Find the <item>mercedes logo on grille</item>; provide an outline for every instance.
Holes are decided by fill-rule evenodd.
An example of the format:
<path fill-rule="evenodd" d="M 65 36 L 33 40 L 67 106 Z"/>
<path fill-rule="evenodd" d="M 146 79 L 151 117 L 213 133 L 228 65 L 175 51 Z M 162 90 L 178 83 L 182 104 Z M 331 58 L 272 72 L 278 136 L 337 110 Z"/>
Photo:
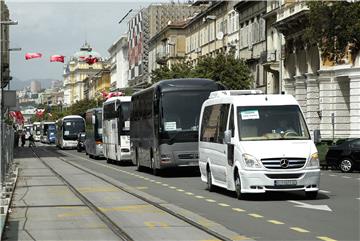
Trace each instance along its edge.
<path fill-rule="evenodd" d="M 287 168 L 289 166 L 289 162 L 288 159 L 281 159 L 280 162 L 280 166 L 283 168 Z"/>

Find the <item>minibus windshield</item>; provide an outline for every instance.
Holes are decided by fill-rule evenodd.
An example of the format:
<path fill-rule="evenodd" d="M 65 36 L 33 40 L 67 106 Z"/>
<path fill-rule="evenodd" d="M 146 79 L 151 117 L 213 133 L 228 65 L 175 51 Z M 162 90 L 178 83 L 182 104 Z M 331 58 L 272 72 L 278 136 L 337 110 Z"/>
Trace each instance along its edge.
<path fill-rule="evenodd" d="M 240 140 L 245 141 L 270 140 L 306 140 L 311 139 L 305 122 L 301 112 L 297 105 L 289 105 L 287 106 L 254 106 L 238 107 L 237 110 L 239 133 Z"/>
<path fill-rule="evenodd" d="M 161 131 L 169 132 L 173 131 L 197 131 L 199 123 L 199 115 L 201 108 L 202 103 L 207 99 L 209 95 L 209 91 L 183 91 L 172 92 L 168 92 L 164 93 L 162 100 L 162 120 Z"/>

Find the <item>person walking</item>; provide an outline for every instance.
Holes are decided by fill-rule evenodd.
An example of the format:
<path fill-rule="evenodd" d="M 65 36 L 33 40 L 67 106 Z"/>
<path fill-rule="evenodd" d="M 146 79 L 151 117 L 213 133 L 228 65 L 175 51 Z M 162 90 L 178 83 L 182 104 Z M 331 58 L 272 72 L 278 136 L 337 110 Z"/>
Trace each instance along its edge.
<path fill-rule="evenodd" d="M 26 139 L 24 130 L 21 134 L 21 146 L 24 147 L 25 145 Z"/>
<path fill-rule="evenodd" d="M 31 133 L 28 140 L 29 140 L 29 147 L 35 147 L 35 143 L 34 138 L 32 133 Z"/>

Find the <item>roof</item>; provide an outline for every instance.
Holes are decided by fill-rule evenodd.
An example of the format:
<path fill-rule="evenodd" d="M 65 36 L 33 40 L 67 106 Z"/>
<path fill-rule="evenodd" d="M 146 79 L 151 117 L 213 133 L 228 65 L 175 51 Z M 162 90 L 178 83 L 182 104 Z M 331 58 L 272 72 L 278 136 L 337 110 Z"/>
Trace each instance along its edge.
<path fill-rule="evenodd" d="M 76 58 L 83 57 L 87 57 L 91 55 L 92 57 L 101 58 L 101 56 L 98 52 L 94 51 L 93 50 L 91 46 L 86 41 L 80 49 L 81 50 L 77 52 L 72 56 Z"/>
<path fill-rule="evenodd" d="M 295 98 L 291 95 L 267 94 L 247 94 L 245 95 L 218 95 L 205 101 L 205 104 L 226 103 L 232 103 L 237 106 L 276 106 L 295 105 L 299 105 Z M 210 94 L 213 95 L 214 91 Z"/>
<path fill-rule="evenodd" d="M 69 116 L 65 116 L 61 119 L 63 120 L 66 119 L 75 118 L 79 118 L 84 119 L 79 115 L 67 115 Z"/>
<path fill-rule="evenodd" d="M 114 96 L 116 97 L 112 97 L 108 99 L 104 102 L 104 104 L 106 103 L 113 102 L 117 100 L 119 100 L 125 102 L 130 102 L 131 100 L 131 96 Z"/>
<path fill-rule="evenodd" d="M 197 90 L 206 89 L 217 90 L 226 89 L 224 88 L 226 87 L 221 84 L 209 79 L 199 78 L 181 78 L 177 79 L 174 79 L 162 80 L 154 84 L 150 87 L 146 89 L 139 91 L 132 96 L 136 96 L 154 89 L 160 89 L 162 92 L 167 91 L 172 91 L 181 89 L 186 90 L 199 89 Z"/>

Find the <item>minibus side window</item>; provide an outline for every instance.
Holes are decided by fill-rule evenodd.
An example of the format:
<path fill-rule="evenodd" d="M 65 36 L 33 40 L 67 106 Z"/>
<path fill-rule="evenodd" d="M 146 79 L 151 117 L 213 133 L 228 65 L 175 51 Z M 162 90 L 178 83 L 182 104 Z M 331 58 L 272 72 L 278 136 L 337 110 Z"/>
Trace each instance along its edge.
<path fill-rule="evenodd" d="M 228 104 L 222 104 L 220 110 L 220 115 L 218 129 L 218 137 L 216 142 L 222 144 L 223 142 L 224 136 L 224 132 L 225 132 L 228 119 L 229 109 L 230 105 Z"/>
<path fill-rule="evenodd" d="M 234 109 L 233 105 L 231 105 L 230 114 L 229 126 L 229 130 L 231 130 L 232 135 L 230 136 L 234 137 L 235 133 L 235 129 L 234 118 Z"/>

